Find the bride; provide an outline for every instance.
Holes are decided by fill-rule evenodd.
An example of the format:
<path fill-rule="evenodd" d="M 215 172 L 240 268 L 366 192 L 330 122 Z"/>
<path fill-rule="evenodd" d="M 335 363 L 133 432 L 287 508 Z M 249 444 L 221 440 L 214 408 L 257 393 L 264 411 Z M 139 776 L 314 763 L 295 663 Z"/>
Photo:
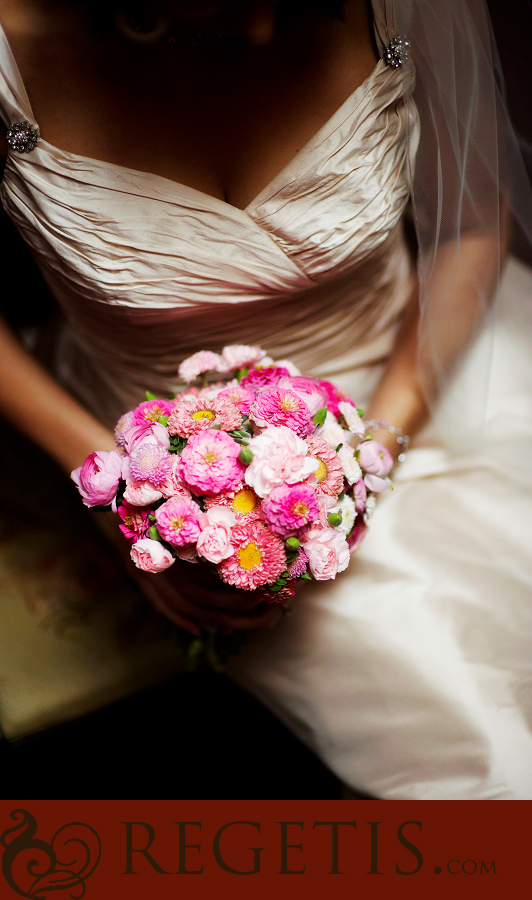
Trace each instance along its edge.
<path fill-rule="evenodd" d="M 137 579 L 154 605 L 180 626 L 197 633 L 199 623 L 254 632 L 248 647 L 232 664 L 229 673 L 275 712 L 349 785 L 385 799 L 532 799 L 530 556 L 531 489 L 530 354 L 525 331 L 530 322 L 531 275 L 513 260 L 500 282 L 512 212 L 527 232 L 531 219 L 530 191 L 493 74 L 489 23 L 482 0 L 171 0 L 105 3 L 100 0 L 0 0 L 0 111 L 5 127 L 4 207 L 29 245 L 66 318 L 49 373 L 2 330 L 0 403 L 4 414 L 70 472 L 93 450 L 114 448 L 113 423 L 149 389 L 163 395 L 175 388 L 178 362 L 200 347 L 217 350 L 227 343 L 262 344 L 275 359 L 291 358 L 302 371 L 335 381 L 383 425 L 377 436 L 398 457 L 397 432 L 414 438 L 406 461 L 396 468 L 395 490 L 380 501 L 364 545 L 337 583 L 312 583 L 282 623 L 278 608 L 255 604 L 252 596 L 214 584 L 187 568 Z M 405 235 L 409 199 L 417 236 L 417 266 Z M 104 515 L 103 528 L 114 538 L 116 525 Z"/>

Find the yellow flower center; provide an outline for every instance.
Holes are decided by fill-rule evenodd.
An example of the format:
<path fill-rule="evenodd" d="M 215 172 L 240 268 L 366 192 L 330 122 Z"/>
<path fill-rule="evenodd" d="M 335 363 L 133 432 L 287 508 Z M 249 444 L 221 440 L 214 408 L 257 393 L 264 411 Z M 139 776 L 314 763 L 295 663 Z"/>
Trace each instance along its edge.
<path fill-rule="evenodd" d="M 297 408 L 298 404 L 296 398 L 285 395 L 281 401 L 281 407 L 284 409 L 289 411 Z"/>
<path fill-rule="evenodd" d="M 308 513 L 309 509 L 307 504 L 303 500 L 299 500 L 294 503 L 292 507 L 292 511 L 294 515 L 301 517 L 305 517 Z"/>
<path fill-rule="evenodd" d="M 211 465 L 217 461 L 218 457 L 217 453 L 214 451 L 207 451 L 209 452 L 205 453 L 203 457 L 204 461 L 207 465 Z"/>
<path fill-rule="evenodd" d="M 215 413 L 211 410 L 205 409 L 203 410 L 197 410 L 191 413 L 191 418 L 197 421 L 201 421 L 208 420 L 212 421 L 216 418 Z"/>
<path fill-rule="evenodd" d="M 183 517 L 179 518 L 175 518 L 171 520 L 171 525 L 175 531 L 180 531 L 183 525 L 184 521 Z"/>
<path fill-rule="evenodd" d="M 319 464 L 318 469 L 314 472 L 315 476 L 318 483 L 322 483 L 327 477 L 328 471 L 326 465 L 320 457 L 314 457 L 318 460 Z"/>
<path fill-rule="evenodd" d="M 238 556 L 240 565 L 244 570 L 248 571 L 260 565 L 262 559 L 262 555 L 260 550 L 254 542 L 251 542 L 238 550 Z"/>
<path fill-rule="evenodd" d="M 242 489 L 236 493 L 232 503 L 232 507 L 234 512 L 244 515 L 248 514 L 254 510 L 257 502 L 257 499 L 253 491 L 248 489 Z"/>
<path fill-rule="evenodd" d="M 144 416 L 147 420 L 157 424 L 159 418 L 162 414 L 162 407 L 156 407 L 156 408 L 149 410 L 145 412 Z"/>
<path fill-rule="evenodd" d="M 131 527 L 132 525 L 132 519 L 130 515 L 126 515 L 124 519 L 124 523 L 127 527 Z"/>

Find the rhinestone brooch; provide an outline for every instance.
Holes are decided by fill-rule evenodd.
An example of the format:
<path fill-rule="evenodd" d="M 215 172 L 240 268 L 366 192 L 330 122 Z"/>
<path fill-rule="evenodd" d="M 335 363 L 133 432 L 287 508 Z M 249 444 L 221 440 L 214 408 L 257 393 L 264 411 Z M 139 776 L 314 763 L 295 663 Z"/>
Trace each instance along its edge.
<path fill-rule="evenodd" d="M 34 126 L 27 122 L 20 122 L 10 126 L 7 133 L 7 142 L 11 149 L 23 153 L 28 153 L 34 150 L 37 144 L 38 138 L 38 129 Z"/>
<path fill-rule="evenodd" d="M 383 56 L 384 62 L 393 68 L 398 68 L 409 59 L 411 45 L 409 40 L 403 36 L 396 36 L 390 43 L 386 49 Z"/>

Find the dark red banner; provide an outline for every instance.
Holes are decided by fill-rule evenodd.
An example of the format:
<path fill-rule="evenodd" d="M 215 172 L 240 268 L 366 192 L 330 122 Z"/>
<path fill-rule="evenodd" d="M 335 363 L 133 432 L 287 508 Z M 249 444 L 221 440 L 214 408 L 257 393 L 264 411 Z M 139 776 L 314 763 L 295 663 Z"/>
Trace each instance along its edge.
<path fill-rule="evenodd" d="M 0 802 L 0 839 L 2 854 L 2 899 L 12 897 L 102 900 L 144 900 L 148 897 L 203 898 L 226 896 L 235 900 L 333 897 L 337 900 L 359 896 L 380 897 L 399 891 L 408 897 L 507 897 L 528 884 L 531 805 L 527 802 L 496 802 L 264 801 L 25 801 Z"/>

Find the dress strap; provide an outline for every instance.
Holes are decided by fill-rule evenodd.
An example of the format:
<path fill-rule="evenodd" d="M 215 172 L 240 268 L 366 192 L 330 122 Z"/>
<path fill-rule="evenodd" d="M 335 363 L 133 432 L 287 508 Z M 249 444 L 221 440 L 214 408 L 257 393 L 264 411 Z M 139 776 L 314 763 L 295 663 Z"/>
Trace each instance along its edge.
<path fill-rule="evenodd" d="M 36 123 L 29 99 L 18 67 L 4 31 L 0 22 L 0 116 L 8 128 L 14 124 L 24 121 L 36 126 Z"/>

